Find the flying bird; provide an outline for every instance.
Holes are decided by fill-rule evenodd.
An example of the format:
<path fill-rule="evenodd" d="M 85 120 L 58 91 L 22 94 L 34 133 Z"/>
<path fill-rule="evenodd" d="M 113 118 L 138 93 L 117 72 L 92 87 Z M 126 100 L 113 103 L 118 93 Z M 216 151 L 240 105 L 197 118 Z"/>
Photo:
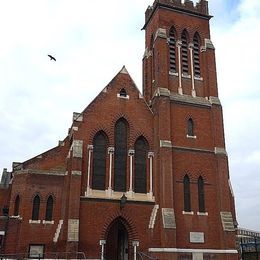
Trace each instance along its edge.
<path fill-rule="evenodd" d="M 48 55 L 50 58 L 50 60 L 56 61 L 56 60 L 52 55 Z"/>

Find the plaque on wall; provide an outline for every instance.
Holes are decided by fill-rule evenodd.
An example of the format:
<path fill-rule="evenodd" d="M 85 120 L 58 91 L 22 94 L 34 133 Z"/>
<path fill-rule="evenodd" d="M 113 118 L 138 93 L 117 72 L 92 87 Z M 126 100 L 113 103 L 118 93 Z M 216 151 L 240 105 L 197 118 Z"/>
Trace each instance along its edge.
<path fill-rule="evenodd" d="M 193 243 L 204 243 L 204 233 L 202 232 L 190 232 L 190 242 Z"/>
<path fill-rule="evenodd" d="M 162 208 L 162 212 L 163 224 L 164 228 L 169 229 L 176 228 L 175 217 L 173 208 Z"/>

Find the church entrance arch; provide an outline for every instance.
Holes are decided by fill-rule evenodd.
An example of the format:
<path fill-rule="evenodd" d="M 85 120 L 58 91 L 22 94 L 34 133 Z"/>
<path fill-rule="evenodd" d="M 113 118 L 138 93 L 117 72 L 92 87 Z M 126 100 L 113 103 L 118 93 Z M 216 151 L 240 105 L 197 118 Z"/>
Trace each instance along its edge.
<path fill-rule="evenodd" d="M 124 224 L 120 218 L 119 218 L 114 221 L 111 224 L 108 228 L 106 243 L 106 251 L 105 255 L 107 260 L 128 260 L 129 258 L 129 247 L 128 249 L 129 243 L 129 235 L 127 230 Z"/>

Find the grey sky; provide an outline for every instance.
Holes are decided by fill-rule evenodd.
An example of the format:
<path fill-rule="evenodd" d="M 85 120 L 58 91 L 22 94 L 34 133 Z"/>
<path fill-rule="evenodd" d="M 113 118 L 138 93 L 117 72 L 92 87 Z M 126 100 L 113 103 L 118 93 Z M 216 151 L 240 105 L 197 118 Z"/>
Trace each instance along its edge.
<path fill-rule="evenodd" d="M 112 0 L 108 1 L 64 0 L 20 0 L 1 1 L 0 18 L 1 39 L 0 49 L 0 169 L 7 168 L 11 170 L 12 161 L 24 161 L 53 147 L 65 137 L 72 121 L 72 112 L 81 112 L 112 78 L 125 65 L 138 86 L 141 90 L 141 61 L 144 50 L 144 33 L 141 29 L 144 21 L 145 8 L 154 0 Z M 259 82 L 258 78 L 260 66 L 260 49 L 256 47 L 260 33 L 260 0 L 209 0 L 210 12 L 214 17 L 211 21 L 211 29 L 212 39 L 215 45 L 218 74 L 219 95 L 223 106 L 227 149 L 229 156 L 230 174 L 236 198 L 238 222 L 241 226 L 260 230 L 260 176 L 259 172 L 260 160 L 260 142 L 258 136 L 260 122 L 259 118 L 260 106 Z M 50 62 L 46 54 L 53 54 L 58 62 Z"/>

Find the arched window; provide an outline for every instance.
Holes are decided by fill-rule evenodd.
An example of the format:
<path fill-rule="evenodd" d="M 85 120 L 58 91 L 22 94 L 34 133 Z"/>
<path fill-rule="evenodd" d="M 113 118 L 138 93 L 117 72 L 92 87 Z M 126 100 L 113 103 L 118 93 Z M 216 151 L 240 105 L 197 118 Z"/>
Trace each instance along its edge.
<path fill-rule="evenodd" d="M 14 216 L 18 216 L 19 214 L 20 201 L 20 197 L 21 196 L 17 195 L 15 200 L 14 211 Z"/>
<path fill-rule="evenodd" d="M 40 199 L 39 194 L 38 196 L 37 194 L 34 198 L 33 203 L 32 216 L 32 220 L 38 220 L 39 218 L 40 201 Z"/>
<path fill-rule="evenodd" d="M 188 54 L 188 40 L 187 33 L 188 32 L 184 31 L 183 30 L 181 38 L 182 44 L 181 55 L 182 53 L 182 73 L 188 75 L 189 71 Z"/>
<path fill-rule="evenodd" d="M 201 74 L 200 69 L 200 39 L 198 34 L 197 33 L 194 35 L 193 42 L 194 46 L 193 55 L 194 73 L 195 78 L 196 77 L 200 77 Z"/>
<path fill-rule="evenodd" d="M 46 209 L 45 215 L 45 219 L 46 221 L 50 221 L 52 220 L 53 210 L 53 197 L 50 195 L 47 200 Z"/>
<path fill-rule="evenodd" d="M 115 191 L 126 191 L 126 176 L 127 156 L 127 133 L 128 125 L 125 119 L 121 118 L 116 122 L 115 129 L 115 160 L 114 183 L 114 187 Z"/>
<path fill-rule="evenodd" d="M 127 93 L 125 89 L 123 87 L 120 91 L 119 95 L 121 96 L 119 97 L 127 97 Z"/>
<path fill-rule="evenodd" d="M 187 132 L 188 136 L 194 136 L 194 124 L 192 118 L 189 118 L 187 122 Z"/>
<path fill-rule="evenodd" d="M 170 71 L 175 72 L 176 72 L 176 40 L 175 31 L 173 27 L 170 29 L 169 36 L 169 51 L 170 67 Z"/>
<path fill-rule="evenodd" d="M 188 176 L 189 175 L 185 175 L 184 180 L 183 178 L 184 194 L 184 210 L 185 212 L 189 212 L 191 211 L 191 207 L 190 192 L 190 180 Z"/>
<path fill-rule="evenodd" d="M 199 212 L 205 212 L 205 205 L 204 190 L 204 181 L 202 177 L 200 176 L 198 180 L 198 198 L 199 208 Z"/>
<path fill-rule="evenodd" d="M 101 190 L 105 190 L 106 169 L 106 152 L 108 143 L 108 139 L 104 132 L 101 131 L 96 134 L 93 141 L 93 167 L 92 184 L 92 188 L 94 189 Z"/>
<path fill-rule="evenodd" d="M 126 180 L 127 160 L 127 133 L 128 125 L 125 119 L 121 118 L 117 122 L 115 126 L 115 146 L 114 167 L 114 190 L 117 191 L 126 191 Z"/>
<path fill-rule="evenodd" d="M 135 148 L 134 146 L 135 151 L 134 160 L 134 168 L 135 176 L 134 187 L 134 191 L 138 193 L 146 193 L 146 186 L 147 188 L 146 180 L 147 180 L 146 176 L 147 168 L 146 166 L 148 149 L 148 144 L 145 138 L 143 137 L 139 137 L 135 143 Z"/>

